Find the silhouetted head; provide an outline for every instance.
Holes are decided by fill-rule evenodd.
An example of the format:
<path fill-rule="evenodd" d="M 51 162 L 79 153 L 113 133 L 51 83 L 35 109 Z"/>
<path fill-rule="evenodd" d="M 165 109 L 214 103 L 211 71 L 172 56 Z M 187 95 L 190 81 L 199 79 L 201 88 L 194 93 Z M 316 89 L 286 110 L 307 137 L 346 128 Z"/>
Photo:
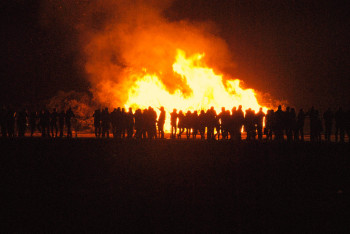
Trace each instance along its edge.
<path fill-rule="evenodd" d="M 259 111 L 262 112 L 262 107 L 260 107 Z"/>
<path fill-rule="evenodd" d="M 225 107 L 223 107 L 221 108 L 222 112 L 225 112 Z"/>
<path fill-rule="evenodd" d="M 164 107 L 162 105 L 160 108 L 161 111 L 164 111 Z"/>
<path fill-rule="evenodd" d="M 239 105 L 239 110 L 243 109 L 242 108 L 242 105 Z"/>
<path fill-rule="evenodd" d="M 177 111 L 177 109 L 174 108 L 173 111 L 175 114 Z"/>
<path fill-rule="evenodd" d="M 278 107 L 278 110 L 281 110 L 282 108 L 280 104 Z"/>

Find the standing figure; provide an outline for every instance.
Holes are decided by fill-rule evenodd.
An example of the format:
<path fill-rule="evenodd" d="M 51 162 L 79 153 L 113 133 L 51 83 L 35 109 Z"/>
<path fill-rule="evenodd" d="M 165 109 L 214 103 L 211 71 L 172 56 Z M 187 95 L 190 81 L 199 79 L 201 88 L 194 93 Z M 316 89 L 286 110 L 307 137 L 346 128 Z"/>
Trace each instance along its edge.
<path fill-rule="evenodd" d="M 58 118 L 58 126 L 60 133 L 60 137 L 63 137 L 64 136 L 63 132 L 64 126 L 64 121 L 66 118 L 66 112 L 65 114 L 63 110 L 59 113 Z"/>
<path fill-rule="evenodd" d="M 135 118 L 135 138 L 137 139 L 141 139 L 142 137 L 142 113 L 141 109 L 137 109 L 135 112 L 134 116 Z"/>
<path fill-rule="evenodd" d="M 191 124 L 193 128 L 192 133 L 192 138 L 195 139 L 196 139 L 197 134 L 199 130 L 200 126 L 199 118 L 198 113 L 199 112 L 195 111 L 194 112 L 192 115 L 191 120 Z"/>
<path fill-rule="evenodd" d="M 2 107 L 0 110 L 0 123 L 1 133 L 2 137 L 6 137 L 7 135 L 7 128 L 6 123 L 7 115 L 7 111 L 5 107 Z"/>
<path fill-rule="evenodd" d="M 180 110 L 177 116 L 179 120 L 178 123 L 179 132 L 178 134 L 178 138 L 181 139 L 181 136 L 184 131 L 184 120 L 185 116 L 182 111 L 183 110 Z"/>
<path fill-rule="evenodd" d="M 69 106 L 69 108 L 66 112 L 66 116 L 64 117 L 66 117 L 65 121 L 66 119 L 67 131 L 67 138 L 72 138 L 71 124 L 71 120 L 74 116 L 75 118 L 75 116 L 71 108 Z"/>
<path fill-rule="evenodd" d="M 102 112 L 101 114 L 102 126 L 102 137 L 103 139 L 106 135 L 106 137 L 109 138 L 110 122 L 110 115 L 108 109 L 109 108 L 105 108 Z"/>
<path fill-rule="evenodd" d="M 274 115 L 275 117 L 275 139 L 278 141 L 283 141 L 284 139 L 283 128 L 284 130 L 284 111 L 283 113 L 281 105 L 279 105 L 277 110 Z"/>
<path fill-rule="evenodd" d="M 174 111 L 170 114 L 171 116 L 171 138 L 174 139 L 176 135 L 177 131 L 177 119 L 178 115 L 177 114 L 177 110 L 175 109 L 172 110 Z"/>
<path fill-rule="evenodd" d="M 265 128 L 266 130 L 266 139 L 267 141 L 271 141 L 273 136 L 274 126 L 274 110 L 271 109 L 267 111 L 266 118 L 266 122 L 265 120 L 266 124 Z"/>
<path fill-rule="evenodd" d="M 345 130 L 345 113 L 341 107 L 340 107 L 336 113 L 335 114 L 335 123 L 336 127 L 335 136 L 335 140 L 337 143 L 338 139 L 338 135 L 340 138 L 340 142 L 344 142 Z"/>
<path fill-rule="evenodd" d="M 126 113 L 126 122 L 127 134 L 127 138 L 130 139 L 133 137 L 134 131 L 134 126 L 135 124 L 134 119 L 134 115 L 131 107 L 130 106 L 128 113 Z"/>
<path fill-rule="evenodd" d="M 189 139 L 191 135 L 191 116 L 192 118 L 191 114 L 192 115 L 191 111 L 187 111 L 185 116 L 184 119 L 184 126 L 186 129 L 186 138 Z"/>
<path fill-rule="evenodd" d="M 198 117 L 199 125 L 199 132 L 201 136 L 201 140 L 205 140 L 205 135 L 206 119 L 206 114 L 203 109 L 202 111 L 201 109 L 201 111 Z"/>
<path fill-rule="evenodd" d="M 233 130 L 234 133 L 233 134 L 236 140 L 240 141 L 241 139 L 241 133 L 244 122 L 244 115 L 241 104 L 236 111 L 232 114 Z"/>
<path fill-rule="evenodd" d="M 297 117 L 297 121 L 296 125 L 297 131 L 296 137 L 298 141 L 299 139 L 299 134 L 300 136 L 300 140 L 303 141 L 304 141 L 304 128 L 305 118 L 305 114 L 303 110 L 304 109 L 300 109 L 298 114 Z"/>
<path fill-rule="evenodd" d="M 31 111 L 29 115 L 29 119 L 30 133 L 31 137 L 32 137 L 34 133 L 36 128 L 37 116 L 37 112 L 35 111 Z"/>
<path fill-rule="evenodd" d="M 46 109 L 44 110 L 43 123 L 45 127 L 45 136 L 49 137 L 51 136 L 50 133 L 50 119 L 51 115 L 48 109 Z"/>
<path fill-rule="evenodd" d="M 216 117 L 217 115 L 215 110 L 214 107 L 212 107 L 208 110 L 207 111 L 206 115 L 207 129 L 207 140 L 215 140 L 214 129 L 217 125 L 216 121 Z"/>
<path fill-rule="evenodd" d="M 14 137 L 15 135 L 14 128 L 15 130 L 15 113 L 12 109 L 11 107 L 8 107 L 6 119 L 6 123 L 7 127 L 6 125 L 7 132 L 9 137 Z"/>
<path fill-rule="evenodd" d="M 100 109 L 96 109 L 98 110 L 95 110 L 93 116 L 94 120 L 95 136 L 97 138 L 99 138 L 101 135 L 101 113 Z"/>
<path fill-rule="evenodd" d="M 328 109 L 323 115 L 323 117 L 325 125 L 325 140 L 329 142 L 331 139 L 332 122 L 333 120 L 333 114 L 330 108 L 328 108 Z"/>
<path fill-rule="evenodd" d="M 158 120 L 158 126 L 159 138 L 164 139 L 164 126 L 166 117 L 166 113 L 163 106 L 160 109 L 160 114 Z"/>
<path fill-rule="evenodd" d="M 66 115 L 64 111 L 62 110 L 59 114 L 58 118 L 59 120 L 59 133 L 60 131 L 59 137 L 61 137 L 61 139 L 64 135 L 64 127 L 65 119 Z"/>
<path fill-rule="evenodd" d="M 256 113 L 256 120 L 257 126 L 258 138 L 261 142 L 262 139 L 263 131 L 263 123 L 265 115 L 265 114 L 262 109 L 263 108 L 260 108 L 258 113 Z"/>
<path fill-rule="evenodd" d="M 17 118 L 18 137 L 24 137 L 25 135 L 27 120 L 27 113 L 25 109 L 24 109 L 19 112 L 18 112 L 16 116 Z"/>
<path fill-rule="evenodd" d="M 246 139 L 247 141 L 254 140 L 255 140 L 256 133 L 256 129 L 255 124 L 256 123 L 255 116 L 255 111 L 250 108 L 246 110 L 244 125 L 244 128 L 247 134 L 247 138 Z"/>
<path fill-rule="evenodd" d="M 56 108 L 54 108 L 52 113 L 51 114 L 50 123 L 51 133 L 52 137 L 57 137 L 58 129 L 57 122 L 58 116 L 58 112 L 57 114 Z"/>

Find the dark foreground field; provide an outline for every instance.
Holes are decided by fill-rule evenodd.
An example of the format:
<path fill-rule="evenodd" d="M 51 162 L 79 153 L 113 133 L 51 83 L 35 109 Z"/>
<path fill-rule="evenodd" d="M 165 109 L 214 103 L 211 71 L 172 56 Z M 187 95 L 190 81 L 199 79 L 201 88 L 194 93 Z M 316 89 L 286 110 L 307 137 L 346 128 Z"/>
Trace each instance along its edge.
<path fill-rule="evenodd" d="M 344 233 L 349 226 L 350 162 L 349 144 L 320 144 L 302 143 L 298 144 L 209 142 L 195 141 L 157 141 L 149 142 L 101 140 L 91 139 L 55 140 L 35 138 L 37 139 L 0 139 L 1 155 L 0 160 L 1 200 L 1 231 L 22 232 L 110 232 L 114 231 L 133 232 L 225 232 L 251 233 L 321 232 Z"/>

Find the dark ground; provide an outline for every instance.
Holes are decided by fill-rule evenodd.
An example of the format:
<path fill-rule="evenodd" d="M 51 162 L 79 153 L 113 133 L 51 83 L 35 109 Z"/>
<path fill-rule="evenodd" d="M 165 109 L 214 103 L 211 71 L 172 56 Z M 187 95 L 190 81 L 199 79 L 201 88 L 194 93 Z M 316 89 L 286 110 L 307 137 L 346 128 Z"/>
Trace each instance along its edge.
<path fill-rule="evenodd" d="M 1 231 L 22 232 L 108 232 L 116 231 L 131 232 L 205 232 L 272 233 L 299 232 L 318 233 L 322 232 L 343 233 L 349 228 L 350 160 L 349 144 L 303 143 L 298 144 L 209 142 L 195 141 L 129 141 L 117 142 L 112 140 L 88 139 L 57 140 L 36 138 L 32 139 L 0 139 L 1 155 L 0 159 L 1 199 Z"/>

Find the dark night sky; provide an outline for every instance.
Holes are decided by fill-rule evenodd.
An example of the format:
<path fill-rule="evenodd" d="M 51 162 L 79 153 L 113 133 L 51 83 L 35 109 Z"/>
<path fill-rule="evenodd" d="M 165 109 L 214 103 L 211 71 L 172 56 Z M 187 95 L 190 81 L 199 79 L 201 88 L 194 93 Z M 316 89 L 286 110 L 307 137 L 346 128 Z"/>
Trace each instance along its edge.
<path fill-rule="evenodd" d="M 331 105 L 349 107 L 350 103 L 350 52 L 349 43 L 350 39 L 348 10 L 346 6 L 323 0 L 295 1 L 269 1 L 249 0 L 245 1 L 223 0 L 217 1 L 191 0 L 178 0 L 173 3 L 172 7 L 165 12 L 165 16 L 170 20 L 186 19 L 195 21 L 208 20 L 215 22 L 219 28 L 218 35 L 226 40 L 233 54 L 233 59 L 237 66 L 234 76 L 244 80 L 247 86 L 265 93 L 270 93 L 274 98 L 287 100 L 292 106 L 308 108 L 311 104 L 324 109 Z M 40 23 L 40 1 L 24 1 L 17 0 L 1 3 L 1 53 L 2 59 L 0 89 L 0 102 L 10 102 L 16 105 L 21 102 L 29 103 L 41 101 L 52 97 L 59 90 L 74 90 L 81 91 L 88 90 L 89 84 L 85 79 L 82 64 L 78 64 L 77 37 L 76 32 L 69 27 L 57 25 L 54 29 L 45 27 Z"/>

